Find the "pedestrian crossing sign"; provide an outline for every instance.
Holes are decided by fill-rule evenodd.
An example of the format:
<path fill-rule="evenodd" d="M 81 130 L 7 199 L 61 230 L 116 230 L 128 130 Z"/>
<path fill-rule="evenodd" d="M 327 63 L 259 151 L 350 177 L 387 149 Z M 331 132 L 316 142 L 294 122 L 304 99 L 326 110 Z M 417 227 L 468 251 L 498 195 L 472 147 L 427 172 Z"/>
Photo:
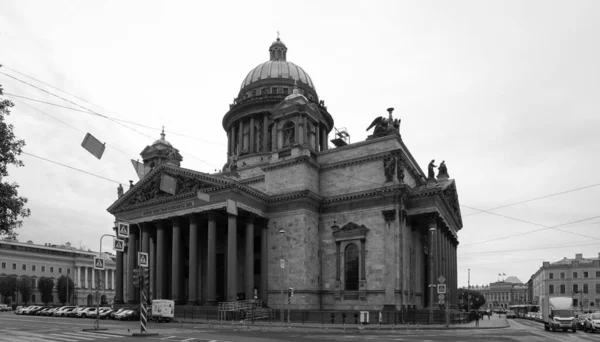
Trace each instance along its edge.
<path fill-rule="evenodd" d="M 115 239 L 114 242 L 114 250 L 120 252 L 124 252 L 124 244 L 125 246 L 124 240 L 119 239 Z"/>
<path fill-rule="evenodd" d="M 140 267 L 148 267 L 148 253 L 142 252 L 138 252 L 138 263 Z"/>
<path fill-rule="evenodd" d="M 130 224 L 126 223 L 119 222 L 118 225 L 117 231 L 117 235 L 118 237 L 127 238 L 129 237 L 129 225 Z"/>
<path fill-rule="evenodd" d="M 438 294 L 445 294 L 446 292 L 446 284 L 438 284 L 437 286 Z"/>
<path fill-rule="evenodd" d="M 105 270 L 104 259 L 99 257 L 94 257 L 94 269 L 99 270 Z"/>

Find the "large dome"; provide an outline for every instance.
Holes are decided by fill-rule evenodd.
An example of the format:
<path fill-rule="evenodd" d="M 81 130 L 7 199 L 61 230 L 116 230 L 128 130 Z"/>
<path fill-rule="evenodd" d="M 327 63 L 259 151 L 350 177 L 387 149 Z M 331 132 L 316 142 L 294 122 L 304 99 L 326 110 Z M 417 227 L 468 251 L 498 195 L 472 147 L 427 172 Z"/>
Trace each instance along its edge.
<path fill-rule="evenodd" d="M 269 49 L 270 56 L 270 60 L 260 64 L 251 70 L 244 79 L 240 88 L 243 90 L 252 88 L 253 83 L 261 81 L 275 81 L 278 79 L 290 80 L 283 84 L 294 84 L 295 81 L 310 88 L 316 95 L 316 90 L 310 76 L 299 66 L 291 62 L 287 61 L 287 48 L 279 37 L 271 45 Z"/>
<path fill-rule="evenodd" d="M 281 60 L 270 60 L 259 65 L 250 71 L 242 83 L 240 88 L 242 89 L 250 84 L 263 79 L 285 78 L 301 82 L 316 90 L 310 77 L 302 68 L 291 62 L 279 59 Z"/>

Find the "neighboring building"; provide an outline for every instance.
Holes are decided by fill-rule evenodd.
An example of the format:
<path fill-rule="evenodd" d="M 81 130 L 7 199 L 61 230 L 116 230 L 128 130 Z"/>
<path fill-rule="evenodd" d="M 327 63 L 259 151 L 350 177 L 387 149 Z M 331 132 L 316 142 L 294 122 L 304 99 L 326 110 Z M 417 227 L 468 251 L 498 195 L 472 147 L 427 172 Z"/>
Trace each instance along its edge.
<path fill-rule="evenodd" d="M 98 252 L 86 251 L 72 247 L 68 242 L 64 245 L 47 244 L 38 246 L 31 241 L 24 243 L 12 239 L 0 240 L 0 277 L 14 277 L 31 279 L 31 298 L 23 299 L 19 293 L 16 303 L 43 304 L 40 293 L 37 288 L 38 280 L 42 277 L 53 279 L 55 284 L 60 276 L 69 276 L 73 281 L 75 286 L 74 295 L 70 295 L 71 299 L 70 303 L 77 305 L 94 305 L 93 295 L 97 289 L 96 282 L 99 273 L 93 269 L 93 258 L 98 256 Z M 113 302 L 115 285 L 114 278 L 115 264 L 110 255 L 105 254 L 105 271 L 101 273 L 102 287 L 100 291 L 101 301 L 109 304 Z M 58 304 L 59 300 L 57 288 L 55 287 L 51 303 Z M 15 301 L 14 295 L 9 298 L 0 298 L 0 302 Z"/>
<path fill-rule="evenodd" d="M 118 222 L 130 222 L 129 244 L 131 249 L 149 252 L 150 298 L 171 299 L 181 304 L 197 305 L 257 297 L 275 308 L 287 302 L 287 288 L 294 287 L 291 309 L 381 309 L 422 308 L 439 303 L 440 296 L 428 284 L 442 282 L 448 285 L 446 295 L 456 306 L 458 231 L 463 227 L 455 181 L 450 179 L 443 162 L 436 179 L 433 163 L 426 176 L 400 137 L 399 120 L 392 118 L 393 109 L 373 122 L 374 133 L 364 141 L 349 144 L 344 132 L 337 132 L 331 149 L 328 136 L 334 129 L 334 120 L 317 93 L 312 79 L 303 69 L 287 60 L 287 47 L 278 39 L 270 46 L 270 60 L 257 66 L 244 77 L 240 90 L 222 121 L 228 144 L 226 164 L 220 173 L 210 174 L 181 168 L 182 157 L 164 135 L 141 152 L 144 166 L 140 181 L 123 194 L 122 186 L 118 191 L 119 199 L 107 209 Z M 130 270 L 137 266 L 136 253 L 117 252 L 116 303 L 137 302 L 139 290 L 131 291 L 133 279 Z M 364 120 L 365 128 L 374 119 Z"/>
<path fill-rule="evenodd" d="M 485 286 L 477 286 L 471 287 L 472 290 L 476 290 L 480 292 L 484 295 L 486 301 L 484 307 L 492 310 L 499 309 L 507 309 L 510 305 L 529 304 L 531 303 L 531 297 L 529 293 L 529 288 L 527 284 L 523 284 L 517 277 L 510 276 L 504 280 L 491 283 Z"/>
<path fill-rule="evenodd" d="M 544 262 L 541 268 L 531 277 L 532 281 L 533 302 L 541 306 L 542 299 L 554 296 L 568 296 L 573 298 L 573 305 L 581 310 L 590 310 L 600 308 L 600 252 L 597 257 L 587 258 L 583 258 L 583 254 L 576 254 L 574 259 L 565 258 L 555 262 Z"/>

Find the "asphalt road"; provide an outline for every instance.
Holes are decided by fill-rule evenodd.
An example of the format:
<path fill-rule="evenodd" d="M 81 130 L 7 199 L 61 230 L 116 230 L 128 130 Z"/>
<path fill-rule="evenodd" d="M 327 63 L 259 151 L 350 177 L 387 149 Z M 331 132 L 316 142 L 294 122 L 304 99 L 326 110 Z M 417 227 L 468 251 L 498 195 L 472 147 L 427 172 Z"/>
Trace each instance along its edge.
<path fill-rule="evenodd" d="M 99 333 L 82 331 L 93 327 L 93 320 L 88 319 L 27 316 L 20 316 L 9 313 L 0 313 L 0 342 L 60 342 L 129 341 L 213 342 L 232 342 L 245 341 L 254 342 L 265 341 L 269 342 L 290 341 L 394 341 L 480 341 L 559 342 L 600 341 L 600 333 L 546 332 L 540 323 L 522 320 L 509 320 L 509 328 L 485 329 L 442 329 L 438 330 L 426 329 L 400 329 L 395 331 L 387 330 L 376 331 L 370 330 L 363 331 L 350 327 L 346 331 L 340 330 L 307 329 L 302 327 L 294 327 L 288 332 L 288 328 L 274 327 L 267 331 L 266 327 L 251 326 L 250 331 L 242 327 L 235 329 L 229 325 L 209 327 L 205 324 L 186 324 L 182 326 L 176 323 L 165 324 L 149 323 L 149 331 L 159 333 L 159 336 L 132 337 L 131 332 L 139 332 L 139 322 L 101 321 L 100 327 L 108 329 Z"/>

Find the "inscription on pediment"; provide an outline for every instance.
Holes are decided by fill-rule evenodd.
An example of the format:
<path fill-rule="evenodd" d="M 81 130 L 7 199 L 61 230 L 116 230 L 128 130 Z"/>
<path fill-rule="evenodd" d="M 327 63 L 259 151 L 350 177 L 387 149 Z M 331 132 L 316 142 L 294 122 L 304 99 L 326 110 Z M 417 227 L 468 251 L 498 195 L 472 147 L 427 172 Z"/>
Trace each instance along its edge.
<path fill-rule="evenodd" d="M 207 183 L 195 178 L 167 172 L 160 172 L 138 189 L 136 191 L 126 203 L 126 206 L 138 204 L 153 200 L 197 191 L 203 189 L 214 187 L 216 185 Z M 175 193 L 174 195 L 161 190 L 160 186 L 163 175 L 167 175 L 175 179 L 176 183 Z"/>

